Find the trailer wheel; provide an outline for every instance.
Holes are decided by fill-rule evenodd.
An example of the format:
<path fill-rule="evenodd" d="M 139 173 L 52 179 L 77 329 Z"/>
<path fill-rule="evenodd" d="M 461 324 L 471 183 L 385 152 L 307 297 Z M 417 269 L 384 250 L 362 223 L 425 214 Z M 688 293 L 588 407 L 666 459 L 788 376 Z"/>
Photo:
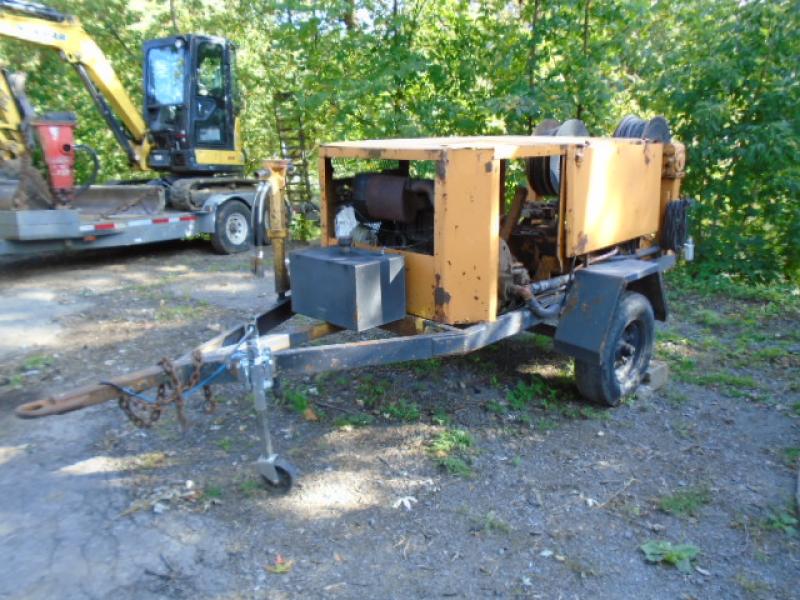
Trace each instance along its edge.
<path fill-rule="evenodd" d="M 217 211 L 215 221 L 215 230 L 212 236 L 212 245 L 215 251 L 221 254 L 232 254 L 246 251 L 251 247 L 253 239 L 250 211 L 245 204 L 237 200 L 230 200 L 222 205 Z"/>
<path fill-rule="evenodd" d="M 576 383 L 581 395 L 592 401 L 612 406 L 618 406 L 622 399 L 634 392 L 641 381 L 649 365 L 653 347 L 655 326 L 653 309 L 646 297 L 636 292 L 624 292 L 611 324 L 607 343 L 604 349 L 600 365 L 575 359 L 575 373 Z"/>

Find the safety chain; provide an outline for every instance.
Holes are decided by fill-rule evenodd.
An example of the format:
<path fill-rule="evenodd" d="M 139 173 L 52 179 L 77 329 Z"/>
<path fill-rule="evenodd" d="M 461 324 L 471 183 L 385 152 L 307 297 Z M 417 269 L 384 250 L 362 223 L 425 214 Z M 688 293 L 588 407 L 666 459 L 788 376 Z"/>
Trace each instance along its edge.
<path fill-rule="evenodd" d="M 117 401 L 120 407 L 132 423 L 138 427 L 148 428 L 158 421 L 165 407 L 170 404 L 175 404 L 178 420 L 185 431 L 187 424 L 184 410 L 185 404 L 184 391 L 194 389 L 200 381 L 201 377 L 203 362 L 202 352 L 195 350 L 192 354 L 193 371 L 185 386 L 182 382 L 173 362 L 166 357 L 161 359 L 158 364 L 170 381 L 158 385 L 155 402 L 151 402 L 131 394 L 123 392 Z M 204 399 L 204 411 L 208 414 L 213 413 L 217 407 L 210 385 L 203 385 Z"/>

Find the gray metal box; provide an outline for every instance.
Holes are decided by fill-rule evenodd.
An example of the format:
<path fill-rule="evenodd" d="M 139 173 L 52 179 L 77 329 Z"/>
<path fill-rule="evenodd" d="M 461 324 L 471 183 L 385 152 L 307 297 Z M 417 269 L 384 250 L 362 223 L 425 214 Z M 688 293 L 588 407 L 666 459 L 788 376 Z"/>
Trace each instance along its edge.
<path fill-rule="evenodd" d="M 361 331 L 401 319 L 406 316 L 406 304 L 404 259 L 401 255 L 388 254 L 335 246 L 307 248 L 289 253 L 292 307 L 294 312 L 329 322 L 344 328 Z"/>

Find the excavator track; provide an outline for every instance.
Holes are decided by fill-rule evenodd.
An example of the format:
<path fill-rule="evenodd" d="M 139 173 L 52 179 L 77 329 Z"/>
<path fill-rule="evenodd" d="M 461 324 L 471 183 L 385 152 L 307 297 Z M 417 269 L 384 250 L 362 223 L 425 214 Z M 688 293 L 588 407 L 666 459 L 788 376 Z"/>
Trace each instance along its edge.
<path fill-rule="evenodd" d="M 168 203 L 172 208 L 180 210 L 200 210 L 209 196 L 218 193 L 234 193 L 241 190 L 254 191 L 259 180 L 239 177 L 215 177 L 191 178 L 183 178 L 171 181 L 168 187 L 169 193 Z"/>

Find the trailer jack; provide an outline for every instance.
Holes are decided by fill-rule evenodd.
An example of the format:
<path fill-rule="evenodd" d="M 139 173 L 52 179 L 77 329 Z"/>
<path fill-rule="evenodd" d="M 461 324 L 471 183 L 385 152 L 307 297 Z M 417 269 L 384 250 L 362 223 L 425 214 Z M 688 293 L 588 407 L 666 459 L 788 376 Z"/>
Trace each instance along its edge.
<path fill-rule="evenodd" d="M 269 420 L 267 394 L 274 393 L 274 364 L 271 348 L 260 346 L 257 325 L 254 323 L 249 326 L 246 341 L 246 355 L 240 358 L 240 373 L 247 379 L 253 394 L 254 406 L 259 422 L 259 432 L 261 443 L 261 453 L 256 462 L 256 468 L 266 484 L 286 493 L 292 486 L 297 473 L 294 466 L 274 452 Z"/>

